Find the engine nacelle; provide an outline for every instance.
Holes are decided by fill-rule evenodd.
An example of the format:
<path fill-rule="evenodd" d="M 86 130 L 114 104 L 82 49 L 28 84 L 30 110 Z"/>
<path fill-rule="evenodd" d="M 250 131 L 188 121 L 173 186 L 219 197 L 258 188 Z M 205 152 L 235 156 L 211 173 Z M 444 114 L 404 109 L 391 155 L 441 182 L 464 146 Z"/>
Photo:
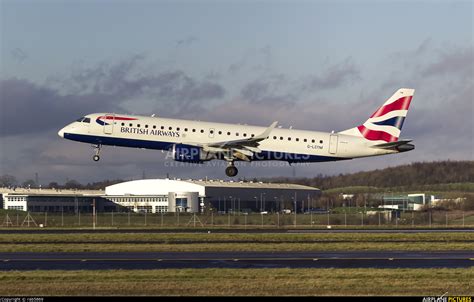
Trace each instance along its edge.
<path fill-rule="evenodd" d="M 173 159 L 176 161 L 194 163 L 201 163 L 210 160 L 214 158 L 214 154 L 207 152 L 203 151 L 202 148 L 188 145 L 180 144 L 175 144 L 172 149 L 173 155 Z"/>

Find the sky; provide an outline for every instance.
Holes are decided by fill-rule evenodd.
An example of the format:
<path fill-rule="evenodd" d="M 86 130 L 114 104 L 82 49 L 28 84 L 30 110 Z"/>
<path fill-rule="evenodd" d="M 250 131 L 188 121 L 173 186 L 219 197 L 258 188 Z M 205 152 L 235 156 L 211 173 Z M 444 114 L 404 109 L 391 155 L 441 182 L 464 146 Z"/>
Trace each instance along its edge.
<path fill-rule="evenodd" d="M 65 140 L 56 135 L 59 129 L 81 116 L 95 112 L 155 115 L 166 117 L 267 126 L 277 119 L 282 127 L 321 131 L 340 131 L 361 124 L 389 97 L 399 88 L 412 88 L 416 90 L 401 136 L 415 140 L 416 150 L 402 154 L 345 161 L 290 166 L 282 161 L 238 164 L 240 178 L 283 176 L 311 177 L 319 174 L 330 175 L 377 169 L 420 161 L 457 160 L 474 160 L 474 35 L 474 5 L 472 1 L 228 1 L 105 1 L 56 1 L 0 0 L 0 174 L 14 175 L 20 181 L 34 179 L 37 172 L 41 184 L 74 179 L 84 183 L 109 179 L 136 179 L 144 177 L 213 178 L 227 179 L 224 173 L 225 162 L 212 162 L 201 165 L 185 165 L 171 161 L 161 151 L 103 147 L 100 162 L 92 162 L 93 149 L 88 145 Z"/>

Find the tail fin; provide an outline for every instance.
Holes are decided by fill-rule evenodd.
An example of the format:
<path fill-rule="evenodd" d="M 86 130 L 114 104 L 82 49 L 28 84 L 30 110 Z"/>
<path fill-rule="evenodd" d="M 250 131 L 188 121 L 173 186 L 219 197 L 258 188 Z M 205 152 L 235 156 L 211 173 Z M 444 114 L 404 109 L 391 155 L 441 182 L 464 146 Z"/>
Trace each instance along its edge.
<path fill-rule="evenodd" d="M 398 141 L 404 121 L 406 117 L 415 90 L 413 89 L 401 88 L 394 94 L 374 113 L 370 117 L 364 124 L 338 133 L 362 137 L 371 141 L 378 141 L 393 142 Z"/>

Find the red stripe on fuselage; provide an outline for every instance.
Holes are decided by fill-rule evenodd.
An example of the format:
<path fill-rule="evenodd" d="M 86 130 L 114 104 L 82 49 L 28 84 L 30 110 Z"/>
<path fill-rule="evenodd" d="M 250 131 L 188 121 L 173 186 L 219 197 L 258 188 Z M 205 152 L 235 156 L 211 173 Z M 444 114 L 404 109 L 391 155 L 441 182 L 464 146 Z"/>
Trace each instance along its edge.
<path fill-rule="evenodd" d="M 369 118 L 372 118 L 382 116 L 387 113 L 396 110 L 408 110 L 412 97 L 413 96 L 406 96 L 408 97 L 403 97 L 387 105 L 381 107 Z"/>
<path fill-rule="evenodd" d="M 98 119 L 113 120 L 137 120 L 136 118 L 120 117 L 114 116 L 116 117 L 112 116 L 102 116 L 98 117 Z"/>
<path fill-rule="evenodd" d="M 360 132 L 366 139 L 371 140 L 383 140 L 387 142 L 394 142 L 398 140 L 398 137 L 393 136 L 390 134 L 386 132 L 382 131 L 372 130 L 367 128 L 363 125 L 361 125 L 357 127 Z"/>

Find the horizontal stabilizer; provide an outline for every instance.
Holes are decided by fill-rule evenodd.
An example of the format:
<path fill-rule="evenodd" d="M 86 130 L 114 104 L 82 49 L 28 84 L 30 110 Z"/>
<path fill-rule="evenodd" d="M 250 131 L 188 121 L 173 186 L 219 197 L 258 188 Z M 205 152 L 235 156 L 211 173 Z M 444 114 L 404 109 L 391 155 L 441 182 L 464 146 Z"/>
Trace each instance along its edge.
<path fill-rule="evenodd" d="M 371 146 L 372 148 L 376 148 L 390 150 L 396 150 L 400 152 L 403 152 L 413 150 L 415 146 L 412 144 L 408 144 L 413 140 L 400 140 L 398 141 L 392 142 L 379 144 Z"/>

